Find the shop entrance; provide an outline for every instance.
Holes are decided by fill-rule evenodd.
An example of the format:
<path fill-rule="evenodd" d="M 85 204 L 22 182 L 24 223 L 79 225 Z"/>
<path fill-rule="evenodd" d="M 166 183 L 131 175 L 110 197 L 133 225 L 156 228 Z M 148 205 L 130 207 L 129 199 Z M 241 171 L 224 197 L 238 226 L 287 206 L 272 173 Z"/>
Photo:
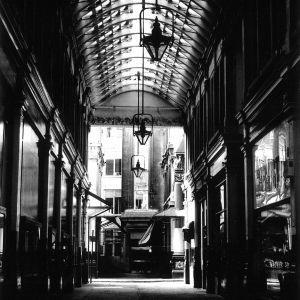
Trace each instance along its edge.
<path fill-rule="evenodd" d="M 274 213 L 271 209 L 261 213 L 265 217 L 260 217 L 258 221 L 260 228 L 260 235 L 262 251 L 261 250 L 262 256 L 263 266 L 265 274 L 265 283 L 262 284 L 265 288 L 265 293 L 269 299 L 281 299 L 293 291 L 293 282 L 295 271 L 295 258 L 292 249 L 292 245 L 291 218 L 287 218 Z M 277 211 L 289 210 L 290 204 L 285 204 L 276 208 Z"/>

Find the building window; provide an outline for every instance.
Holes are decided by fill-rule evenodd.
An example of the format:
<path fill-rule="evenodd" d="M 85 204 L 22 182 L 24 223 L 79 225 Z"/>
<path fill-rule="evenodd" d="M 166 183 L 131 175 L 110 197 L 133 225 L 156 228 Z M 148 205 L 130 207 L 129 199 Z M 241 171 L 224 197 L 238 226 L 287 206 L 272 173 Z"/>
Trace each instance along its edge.
<path fill-rule="evenodd" d="M 121 256 L 122 254 L 122 235 L 120 230 L 116 229 L 106 229 L 104 232 L 103 251 L 102 255 L 109 256 Z"/>
<path fill-rule="evenodd" d="M 135 208 L 138 209 L 142 209 L 142 207 L 143 199 L 139 198 L 137 198 L 135 202 Z"/>
<path fill-rule="evenodd" d="M 276 0 L 267 0 L 265 1 L 255 0 L 253 1 L 247 1 L 247 9 L 249 12 L 246 17 L 246 27 L 247 29 L 245 33 L 246 41 L 246 48 L 250 50 L 249 55 L 245 55 L 248 59 L 247 63 L 250 69 L 248 73 L 253 75 L 249 83 L 257 77 L 264 69 L 268 64 L 273 55 L 278 54 L 282 46 L 284 45 L 286 28 L 286 1 Z"/>
<path fill-rule="evenodd" d="M 110 203 L 112 208 L 111 208 L 110 212 L 113 214 L 121 214 L 122 207 L 122 203 L 121 190 L 105 190 L 105 200 L 109 202 Z"/>
<path fill-rule="evenodd" d="M 293 160 L 290 158 L 291 154 L 290 149 L 291 149 L 289 133 L 291 129 L 289 123 L 283 122 L 282 124 L 271 131 L 258 141 L 254 154 L 255 158 L 255 170 L 254 174 L 256 197 L 255 206 L 259 208 L 284 199 L 290 196 L 290 178 L 293 174 Z"/>
<path fill-rule="evenodd" d="M 121 199 L 123 198 L 119 197 L 115 197 L 114 208 L 114 214 L 121 214 Z"/>
<path fill-rule="evenodd" d="M 217 195 L 216 195 L 218 200 L 217 204 L 216 220 L 217 232 L 220 236 L 220 238 L 226 237 L 225 236 L 225 184 L 221 184 L 223 185 L 218 186 L 216 191 Z"/>
<path fill-rule="evenodd" d="M 115 159 L 115 175 L 121 175 L 121 159 Z"/>
<path fill-rule="evenodd" d="M 120 176 L 122 171 L 122 160 L 120 159 L 107 159 L 106 162 L 106 170 L 105 174 L 108 176 Z"/>

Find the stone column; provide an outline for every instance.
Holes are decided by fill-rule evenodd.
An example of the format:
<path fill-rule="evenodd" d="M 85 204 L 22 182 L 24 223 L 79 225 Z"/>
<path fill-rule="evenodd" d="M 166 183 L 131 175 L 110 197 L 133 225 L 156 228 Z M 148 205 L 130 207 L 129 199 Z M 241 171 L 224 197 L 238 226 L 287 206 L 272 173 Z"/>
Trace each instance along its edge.
<path fill-rule="evenodd" d="M 73 249 L 74 245 L 73 240 L 74 233 L 73 218 L 73 202 L 74 186 L 75 178 L 74 173 L 74 169 L 72 166 L 71 178 L 70 176 L 67 180 L 67 188 L 68 192 L 67 197 L 67 204 L 68 228 L 70 239 L 69 237 L 68 254 L 68 262 L 66 280 L 66 284 L 64 288 L 67 292 L 72 292 L 74 288 L 74 253 Z"/>
<path fill-rule="evenodd" d="M 85 243 L 87 241 L 89 242 L 87 238 L 89 233 L 87 231 L 87 207 L 88 197 L 86 192 L 85 195 L 82 199 L 82 249 L 83 256 L 82 254 L 83 261 L 82 259 L 82 283 L 87 284 L 88 282 L 88 272 L 87 255 L 87 251 Z"/>
<path fill-rule="evenodd" d="M 227 298 L 234 299 L 240 299 L 243 287 L 243 271 L 244 263 L 243 265 L 244 248 L 245 244 L 244 239 L 244 230 L 245 226 L 244 217 L 244 190 L 242 176 L 243 157 L 239 147 L 239 136 L 233 134 L 232 136 L 224 136 L 224 143 L 227 152 L 226 163 L 224 163 L 226 175 L 226 194 L 225 198 L 226 202 L 225 209 L 226 239 L 227 237 L 226 245 L 227 247 L 226 254 L 225 276 L 226 282 L 225 293 Z"/>
<path fill-rule="evenodd" d="M 20 224 L 21 204 L 20 200 L 21 182 L 22 154 L 23 123 L 23 112 L 26 110 L 25 105 L 25 99 L 14 103 L 13 115 L 12 146 L 12 159 L 11 182 L 11 198 L 9 202 L 8 218 L 9 224 L 8 223 L 7 246 L 7 261 L 10 261 L 9 265 L 6 282 L 9 295 L 12 297 L 8 299 L 17 299 L 21 291 L 21 280 L 19 254 L 19 240 Z"/>
<path fill-rule="evenodd" d="M 190 274 L 189 270 L 190 266 L 189 267 L 190 255 L 190 244 L 186 241 L 184 241 L 184 255 L 185 253 L 184 262 L 184 280 L 185 284 L 190 284 Z M 187 194 L 186 196 L 187 192 L 185 189 L 184 196 L 184 202 L 185 220 L 184 218 L 185 223 L 187 222 L 188 218 L 188 209 Z"/>
<path fill-rule="evenodd" d="M 201 255 L 200 251 L 201 247 L 201 232 L 200 227 L 201 217 L 200 213 L 201 209 L 201 205 L 199 201 L 196 196 L 195 203 L 195 212 L 194 233 L 195 250 L 194 259 L 194 287 L 196 288 L 200 288 L 201 286 L 202 279 L 201 264 Z"/>
<path fill-rule="evenodd" d="M 243 214 L 240 209 L 240 201 L 244 201 L 239 196 L 239 175 L 238 173 L 239 167 L 238 162 L 233 164 L 233 162 L 226 164 L 226 215 L 225 219 L 226 225 L 227 247 L 225 273 L 226 283 L 225 292 L 228 299 L 240 299 L 243 282 L 243 267 L 242 263 L 243 243 L 239 239 L 242 233 L 238 232 L 244 228 L 241 225 L 241 217 L 243 220 Z"/>
<path fill-rule="evenodd" d="M 62 158 L 62 145 L 60 145 L 60 149 L 58 157 L 55 162 L 55 186 L 54 203 L 55 201 L 54 208 L 54 225 L 56 230 L 55 247 L 55 268 L 54 275 L 51 279 L 51 293 L 56 296 L 59 295 L 62 289 L 61 254 L 61 189 L 62 173 L 62 169 L 64 165 Z"/>
<path fill-rule="evenodd" d="M 42 252 L 43 258 L 41 259 L 42 265 L 42 272 L 41 287 L 42 293 L 48 294 L 50 291 L 50 273 L 49 266 L 48 243 L 48 234 L 49 218 L 48 214 L 49 204 L 49 180 L 50 158 L 50 152 L 53 146 L 51 141 L 50 128 L 50 124 L 48 124 L 47 131 L 45 139 L 41 139 L 38 143 L 40 164 L 40 180 L 39 201 L 41 204 L 42 228 L 41 236 L 42 248 Z"/>
<path fill-rule="evenodd" d="M 206 289 L 207 293 L 215 293 L 215 276 L 216 266 L 214 238 L 214 225 L 213 221 L 214 217 L 213 215 L 214 211 L 213 204 L 213 194 L 211 181 L 207 175 L 207 182 L 206 180 L 207 190 L 207 260 L 206 277 L 207 275 L 206 284 Z"/>
<path fill-rule="evenodd" d="M 77 222 L 77 230 L 76 234 L 78 242 L 77 255 L 77 261 L 76 280 L 76 287 L 81 287 L 82 285 L 82 243 L 81 232 L 82 212 L 82 199 L 83 191 L 80 184 L 80 187 L 77 194 L 77 213 L 76 211 L 77 217 L 76 216 Z"/>
<path fill-rule="evenodd" d="M 255 148 L 251 147 L 246 143 L 242 148 L 244 156 L 244 176 L 245 198 L 245 225 L 246 243 L 245 264 L 246 270 L 244 267 L 244 275 L 247 279 L 246 290 L 244 291 L 248 300 L 258 298 L 261 282 L 266 280 L 261 277 L 260 273 L 261 266 L 260 268 L 261 261 L 259 251 L 260 246 L 257 240 L 257 234 L 255 231 L 254 209 L 255 205 L 255 196 L 253 186 L 254 186 L 253 177 L 254 166 L 253 163 L 253 155 Z"/>

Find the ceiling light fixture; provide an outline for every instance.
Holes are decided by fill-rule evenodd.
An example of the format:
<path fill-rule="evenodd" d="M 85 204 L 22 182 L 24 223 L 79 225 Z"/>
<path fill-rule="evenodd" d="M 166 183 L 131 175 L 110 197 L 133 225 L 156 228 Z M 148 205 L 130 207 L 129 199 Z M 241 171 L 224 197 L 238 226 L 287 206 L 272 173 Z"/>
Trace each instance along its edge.
<path fill-rule="evenodd" d="M 162 9 L 166 11 L 165 15 L 166 17 L 169 12 L 172 16 L 172 27 L 171 36 L 163 35 L 163 31 L 156 15 L 153 25 L 152 33 L 145 33 L 145 19 L 144 14 L 145 10 L 150 9 L 154 9 L 149 7 L 146 9 L 144 5 L 140 13 L 140 46 L 143 46 L 148 52 L 150 56 L 152 61 L 160 61 L 166 50 L 168 46 L 171 48 L 173 44 L 174 40 L 174 15 L 172 11 L 166 8 Z M 162 8 L 158 4 L 156 0 L 155 9 L 158 12 L 160 12 Z"/>

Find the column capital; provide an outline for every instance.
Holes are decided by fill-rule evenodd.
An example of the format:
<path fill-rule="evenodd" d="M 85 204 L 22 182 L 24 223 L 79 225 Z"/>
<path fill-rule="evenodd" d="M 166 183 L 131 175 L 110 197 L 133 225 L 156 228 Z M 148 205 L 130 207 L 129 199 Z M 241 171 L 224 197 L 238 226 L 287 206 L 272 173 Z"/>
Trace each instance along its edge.
<path fill-rule="evenodd" d="M 64 167 L 65 163 L 62 159 L 62 157 L 60 154 L 57 159 L 54 161 L 54 165 L 58 168 L 60 168 L 60 170 Z"/>
<path fill-rule="evenodd" d="M 67 178 L 67 183 L 70 184 L 74 184 L 75 182 L 75 174 L 73 173 L 71 173 L 71 176 Z"/>
<path fill-rule="evenodd" d="M 21 116 L 19 117 L 24 118 L 24 113 L 27 109 L 29 105 L 25 97 L 25 95 L 23 99 L 14 101 L 13 104 L 12 110 L 14 115 L 17 116 Z"/>
<path fill-rule="evenodd" d="M 41 154 L 49 154 L 50 152 L 53 148 L 53 143 L 51 141 L 51 136 L 45 136 L 45 139 L 40 139 L 37 143 L 37 145 Z"/>

